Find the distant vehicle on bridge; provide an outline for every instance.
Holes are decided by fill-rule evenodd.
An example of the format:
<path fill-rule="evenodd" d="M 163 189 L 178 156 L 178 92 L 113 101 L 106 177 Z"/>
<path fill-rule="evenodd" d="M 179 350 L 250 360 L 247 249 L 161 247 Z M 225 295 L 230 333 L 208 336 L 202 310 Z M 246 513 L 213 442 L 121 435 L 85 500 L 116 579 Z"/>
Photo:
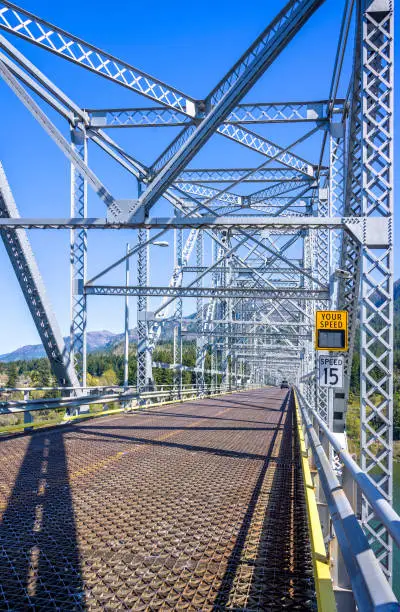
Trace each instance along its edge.
<path fill-rule="evenodd" d="M 283 380 L 281 383 L 280 388 L 283 389 L 289 389 L 289 384 L 287 380 Z"/>

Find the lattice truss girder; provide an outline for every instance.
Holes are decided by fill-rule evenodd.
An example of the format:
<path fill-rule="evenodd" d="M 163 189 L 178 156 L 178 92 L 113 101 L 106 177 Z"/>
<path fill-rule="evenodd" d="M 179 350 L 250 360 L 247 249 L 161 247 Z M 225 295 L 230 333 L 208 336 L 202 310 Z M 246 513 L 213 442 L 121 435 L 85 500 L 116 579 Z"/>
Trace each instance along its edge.
<path fill-rule="evenodd" d="M 84 291 L 84 286 L 86 282 L 87 254 L 87 230 L 82 228 L 77 230 L 70 230 L 71 303 L 70 355 L 81 385 L 86 387 L 86 318 L 87 314 L 86 303 L 86 295 Z M 71 164 L 71 217 L 78 218 L 87 218 L 87 184 L 83 175 Z M 87 164 L 87 138 L 84 130 L 72 129 L 71 134 L 71 141 L 72 147 L 82 160 Z"/>
<path fill-rule="evenodd" d="M 149 337 L 149 327 L 146 318 L 146 314 L 148 310 L 148 298 L 146 293 L 139 293 L 137 301 L 137 308 L 138 312 L 137 321 L 137 386 L 139 393 L 152 389 L 152 374 L 151 357 Z M 149 238 L 149 230 L 141 228 L 138 232 L 138 241 L 140 248 L 138 255 L 138 285 L 141 289 L 147 287 L 149 283 L 149 248 L 148 244 Z"/>
<path fill-rule="evenodd" d="M 361 292 L 361 406 L 361 465 L 371 476 L 388 499 L 392 500 L 393 353 L 393 237 L 390 233 L 388 247 L 375 250 L 365 245 L 362 249 Z M 362 29 L 362 113 L 363 172 L 362 177 L 362 215 L 388 218 L 390 222 L 393 214 L 393 14 L 392 3 L 385 2 L 380 6 L 368 3 L 364 5 Z M 382 564 L 388 575 L 392 572 L 391 540 L 385 529 L 378 523 L 371 509 L 364 499 L 363 508 L 363 522 Z"/>
<path fill-rule="evenodd" d="M 52 365 L 53 372 L 59 385 L 78 387 L 79 383 L 72 363 L 46 293 L 45 286 L 25 230 L 1 230 L 1 236 L 7 253 L 36 326 L 45 351 Z M 19 212 L 7 180 L 3 167 L 0 162 L 0 217 L 19 217 Z"/>
<path fill-rule="evenodd" d="M 320 102 L 302 103 L 291 102 L 279 103 L 240 104 L 227 116 L 226 123 L 235 124 L 253 124 L 299 122 L 319 122 L 328 121 L 329 100 Z M 186 116 L 174 109 L 162 107 L 154 107 L 150 108 L 112 109 L 86 109 L 90 119 L 90 127 L 95 128 L 144 127 L 177 126 L 185 126 L 195 121 L 190 116 Z M 335 110 L 342 109 L 343 101 L 336 100 Z"/>

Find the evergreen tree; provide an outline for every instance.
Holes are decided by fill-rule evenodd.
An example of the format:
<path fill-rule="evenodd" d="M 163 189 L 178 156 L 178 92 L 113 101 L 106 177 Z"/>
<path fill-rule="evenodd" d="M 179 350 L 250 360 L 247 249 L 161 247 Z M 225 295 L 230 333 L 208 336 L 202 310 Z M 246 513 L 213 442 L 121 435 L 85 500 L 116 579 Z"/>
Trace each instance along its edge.
<path fill-rule="evenodd" d="M 18 378 L 19 374 L 17 366 L 15 362 L 11 363 L 8 372 L 8 387 L 13 388 L 17 386 Z"/>

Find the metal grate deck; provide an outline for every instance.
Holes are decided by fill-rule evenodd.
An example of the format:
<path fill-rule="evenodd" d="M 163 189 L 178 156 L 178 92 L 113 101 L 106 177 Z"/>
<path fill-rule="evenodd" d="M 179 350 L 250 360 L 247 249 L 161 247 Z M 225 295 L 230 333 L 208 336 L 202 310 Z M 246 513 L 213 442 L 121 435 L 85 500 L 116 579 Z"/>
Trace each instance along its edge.
<path fill-rule="evenodd" d="M 9 610 L 226 610 L 267 611 L 316 609 L 302 477 L 291 407 L 284 391 L 270 389 L 218 397 L 143 411 L 136 414 L 105 418 L 0 442 L 0 493 L 2 520 L 0 531 L 0 609 Z"/>

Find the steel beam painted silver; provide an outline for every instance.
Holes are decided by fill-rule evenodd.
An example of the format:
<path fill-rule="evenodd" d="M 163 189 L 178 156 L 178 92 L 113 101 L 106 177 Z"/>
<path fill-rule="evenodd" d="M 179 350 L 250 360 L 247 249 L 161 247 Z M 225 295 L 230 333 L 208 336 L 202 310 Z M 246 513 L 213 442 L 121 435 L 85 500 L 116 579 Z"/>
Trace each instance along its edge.
<path fill-rule="evenodd" d="M 198 297 L 213 297 L 224 298 L 235 297 L 247 299 L 252 299 L 256 298 L 265 299 L 283 299 L 314 300 L 329 299 L 329 289 L 314 290 L 296 289 L 265 289 L 258 287 L 250 287 L 246 288 L 240 287 L 189 287 L 148 287 L 132 286 L 86 285 L 85 292 L 88 295 L 133 296 L 155 296 Z"/>
<path fill-rule="evenodd" d="M 12 265 L 46 353 L 49 359 L 54 373 L 60 385 L 79 388 L 80 384 L 56 320 L 46 293 L 44 284 L 27 235 L 23 229 L 0 229 L 1 236 Z M 18 217 L 18 210 L 6 177 L 3 167 L 0 162 L 0 218 L 8 216 Z"/>
<path fill-rule="evenodd" d="M 317 229 L 321 227 L 328 229 L 347 229 L 346 218 L 334 217 L 313 217 L 299 216 L 275 217 L 252 215 L 242 216 L 210 216 L 188 217 L 155 217 L 139 221 L 134 220 L 125 222 L 110 221 L 104 218 L 13 218 L 0 220 L 0 227 L 4 229 L 71 229 L 82 227 L 89 229 L 133 229 L 143 227 L 150 229 L 170 229 L 180 228 L 184 229 L 199 228 L 212 228 L 216 227 L 223 228 L 267 228 L 283 230 L 287 228 L 294 229 Z M 362 219 L 353 217 L 348 221 L 355 226 L 362 223 Z"/>

